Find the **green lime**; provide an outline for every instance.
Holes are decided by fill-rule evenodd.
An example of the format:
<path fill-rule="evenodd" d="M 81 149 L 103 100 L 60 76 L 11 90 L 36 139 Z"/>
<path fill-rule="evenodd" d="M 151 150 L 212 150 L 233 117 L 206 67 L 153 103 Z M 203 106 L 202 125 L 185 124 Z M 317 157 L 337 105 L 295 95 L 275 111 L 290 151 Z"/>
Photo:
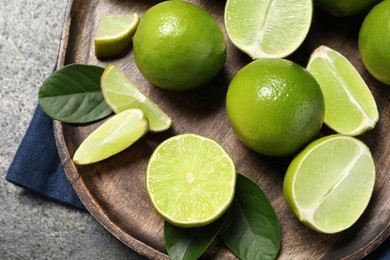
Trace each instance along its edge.
<path fill-rule="evenodd" d="M 143 16 L 133 39 L 134 47 L 134 55 L 136 64 L 143 75 L 154 84 L 164 89 L 177 90 L 183 90 L 192 89 L 203 85 L 212 79 L 220 70 L 224 63 L 226 55 L 226 46 L 224 40 L 224 36 L 216 20 L 206 11 L 191 3 L 183 1 L 165 1 L 150 8 Z"/>
<path fill-rule="evenodd" d="M 375 167 L 373 159 L 368 147 L 362 142 L 356 138 L 340 135 L 331 135 L 317 140 L 308 145 L 305 149 L 294 158 L 289 167 L 285 176 L 283 187 L 284 195 L 288 205 L 300 221 L 311 228 L 323 233 L 334 233 L 342 231 L 353 225 L 363 213 L 369 202 L 373 191 L 375 180 Z"/>
<path fill-rule="evenodd" d="M 111 64 L 112 65 L 107 66 L 101 77 L 101 87 L 104 98 L 109 107 L 116 113 L 124 111 L 131 108 L 138 108 L 143 111 L 148 119 L 150 131 L 155 132 L 163 131 L 169 128 L 172 124 L 171 119 L 149 98 L 129 79 L 126 76 L 120 69 Z"/>
<path fill-rule="evenodd" d="M 147 191 L 152 204 L 158 213 L 166 220 L 174 225 L 185 227 L 193 227 L 202 226 L 212 222 L 221 216 L 227 209 L 233 200 L 236 181 L 236 172 L 234 162 L 222 147 L 216 142 L 208 138 L 193 134 L 185 134 L 172 137 L 166 140 L 158 146 L 152 155 L 147 166 L 146 177 L 146 181 Z"/>
<path fill-rule="evenodd" d="M 366 17 L 360 29 L 358 41 L 359 49 L 364 65 L 373 77 L 385 84 L 390 85 L 390 25 L 390 0 L 385 0 L 374 7 Z"/>
<path fill-rule="evenodd" d="M 341 17 L 346 16 L 357 14 L 367 9 L 368 8 L 378 0 L 314 0 L 314 5 L 320 9 L 332 15 Z"/>
<path fill-rule="evenodd" d="M 73 157 L 74 163 L 79 165 L 88 164 L 100 161 L 120 152 L 127 148 L 148 132 L 148 122 L 141 110 L 137 109 L 131 109 L 122 112 L 111 117 L 90 134 L 81 144 L 76 151 Z"/>
<path fill-rule="evenodd" d="M 95 55 L 99 58 L 103 58 L 113 56 L 118 54 L 122 52 L 126 47 L 130 45 L 133 36 L 135 32 L 140 19 L 137 13 L 132 14 L 134 15 L 123 15 L 119 14 L 109 15 L 102 16 L 99 21 L 97 30 L 94 41 L 95 47 Z"/>
<path fill-rule="evenodd" d="M 313 9 L 312 0 L 295 0 L 283 1 L 261 0 L 227 0 L 224 13 L 225 25 L 227 33 L 234 45 L 254 59 L 261 58 L 276 57 L 286 57 L 295 51 L 302 43 L 308 34 L 311 24 Z"/>
<path fill-rule="evenodd" d="M 234 130 L 243 143 L 257 152 L 273 156 L 281 156 L 290 155 L 294 153 L 317 136 L 323 123 L 324 113 L 324 98 L 318 83 L 308 71 L 297 64 L 287 60 L 274 58 L 268 58 L 254 61 L 242 68 L 234 77 L 228 89 L 226 101 L 227 114 Z"/>
<path fill-rule="evenodd" d="M 339 133 L 350 135 L 359 135 L 374 127 L 379 118 L 379 116 L 375 100 L 370 90 L 354 66 L 342 55 L 336 51 L 325 46 L 321 46 L 312 53 L 307 68 L 317 80 L 323 92 L 325 101 L 325 113 L 324 122 L 332 129 Z"/>

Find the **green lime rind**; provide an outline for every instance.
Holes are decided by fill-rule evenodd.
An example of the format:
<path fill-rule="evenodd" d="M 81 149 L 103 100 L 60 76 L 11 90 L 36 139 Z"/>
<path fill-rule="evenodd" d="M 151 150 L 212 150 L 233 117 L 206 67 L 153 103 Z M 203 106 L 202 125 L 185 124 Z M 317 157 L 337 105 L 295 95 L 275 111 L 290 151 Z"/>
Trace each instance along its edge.
<path fill-rule="evenodd" d="M 102 16 L 99 21 L 98 26 L 94 40 L 95 51 L 95 55 L 99 58 L 105 58 L 110 57 L 116 55 L 120 53 L 127 48 L 130 44 L 137 28 L 140 19 L 137 13 L 130 15 L 117 14 L 107 15 Z"/>
<path fill-rule="evenodd" d="M 141 109 L 148 119 L 149 123 L 150 132 L 159 132 L 164 131 L 171 127 L 172 121 L 168 115 L 166 114 L 147 96 L 118 68 L 112 64 L 107 66 L 101 78 L 101 86 L 103 95 L 105 100 L 108 105 L 115 113 L 119 113 L 128 109 L 137 108 Z"/>
<path fill-rule="evenodd" d="M 374 189 L 375 179 L 375 165 L 369 148 L 361 141 L 353 137 L 337 134 L 318 139 L 310 144 L 300 153 L 295 157 L 288 168 L 284 181 L 283 188 L 285 198 L 288 205 L 300 221 L 314 230 L 324 233 L 334 233 L 342 231 L 352 226 L 359 218 L 363 213 L 369 202 Z"/>
<path fill-rule="evenodd" d="M 282 58 L 287 56 L 294 52 L 302 43 L 308 34 L 311 24 L 313 12 L 313 5 L 311 0 L 298 0 L 286 1 L 278 0 L 274 1 L 268 0 L 227 0 L 225 7 L 224 18 L 227 34 L 234 45 L 254 59 L 263 58 Z"/>
<path fill-rule="evenodd" d="M 182 227 L 194 227 L 203 226 L 212 222 L 220 217 L 228 208 L 232 202 L 234 195 L 236 180 L 236 169 L 233 161 L 223 148 L 216 142 L 208 138 L 194 134 L 182 134 L 167 139 L 156 148 L 149 161 L 146 173 L 146 182 L 147 192 L 152 204 L 155 209 L 165 220 L 174 225 Z"/>
<path fill-rule="evenodd" d="M 369 130 L 374 128 L 379 119 L 379 115 L 375 100 L 370 90 L 355 67 L 342 55 L 336 51 L 326 46 L 321 46 L 313 52 L 308 63 L 307 68 L 319 83 L 325 99 L 325 112 L 324 123 L 329 127 L 338 133 L 354 136 L 362 134 Z"/>
<path fill-rule="evenodd" d="M 148 121 L 141 110 L 137 109 L 130 109 L 111 117 L 90 134 L 81 144 L 76 151 L 73 157 L 73 162 L 76 164 L 81 165 L 94 163 L 105 159 L 126 149 L 148 132 Z"/>

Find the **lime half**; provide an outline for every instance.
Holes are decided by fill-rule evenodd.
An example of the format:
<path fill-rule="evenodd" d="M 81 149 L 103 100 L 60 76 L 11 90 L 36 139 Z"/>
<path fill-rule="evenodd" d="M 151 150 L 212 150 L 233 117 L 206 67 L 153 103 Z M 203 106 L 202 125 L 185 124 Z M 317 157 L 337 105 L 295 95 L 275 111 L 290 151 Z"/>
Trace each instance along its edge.
<path fill-rule="evenodd" d="M 370 90 L 354 66 L 342 55 L 336 51 L 325 46 L 321 46 L 312 53 L 307 68 L 317 80 L 324 95 L 325 103 L 325 116 L 324 120 L 325 124 L 338 133 L 354 136 L 361 134 L 370 129 L 374 128 L 379 118 L 379 116 L 375 100 Z"/>
<path fill-rule="evenodd" d="M 137 13 L 132 14 L 134 15 L 126 15 L 118 14 L 108 15 L 102 16 L 99 22 L 94 41 L 95 47 L 95 55 L 99 58 L 103 58 L 113 56 L 118 54 L 123 51 L 126 47 L 130 45 L 133 35 L 134 35 L 140 19 Z"/>
<path fill-rule="evenodd" d="M 120 69 L 111 64 L 112 65 L 107 66 L 101 77 L 101 86 L 103 95 L 106 102 L 112 110 L 116 113 L 132 108 L 139 108 L 144 112 L 149 122 L 150 131 L 154 132 L 158 132 L 166 130 L 172 125 L 171 119 L 149 98 L 129 79 L 126 76 Z"/>
<path fill-rule="evenodd" d="M 141 110 L 137 109 L 131 109 L 115 115 L 106 121 L 95 130 L 84 140 L 76 151 L 73 158 L 74 163 L 80 165 L 93 163 L 107 158 L 122 151 L 127 148 L 148 132 L 148 122 Z"/>
<path fill-rule="evenodd" d="M 212 140 L 195 134 L 184 134 L 172 137 L 166 140 L 158 146 L 152 155 L 147 166 L 146 181 L 147 191 L 153 206 L 160 215 L 166 220 L 174 225 L 185 227 L 191 227 L 202 226 L 212 222 L 221 216 L 227 209 L 231 203 L 234 195 L 236 180 L 236 172 L 234 163 L 230 157 L 226 152 L 219 144 Z"/>
<path fill-rule="evenodd" d="M 235 46 L 240 49 L 254 59 L 272 57 L 279 58 L 287 56 L 294 52 L 302 43 L 306 37 L 310 28 L 312 19 L 313 7 L 311 0 L 227 0 L 224 13 L 225 25 L 229 37 Z"/>
<path fill-rule="evenodd" d="M 315 230 L 325 233 L 335 233 L 347 229 L 355 223 L 367 207 L 373 191 L 375 180 L 375 168 L 372 156 L 367 146 L 362 142 L 356 138 L 342 135 L 331 135 L 317 140 L 308 145 L 303 151 L 294 158 L 288 169 L 285 177 L 283 186 L 285 198 L 289 206 L 298 218 L 305 224 Z"/>

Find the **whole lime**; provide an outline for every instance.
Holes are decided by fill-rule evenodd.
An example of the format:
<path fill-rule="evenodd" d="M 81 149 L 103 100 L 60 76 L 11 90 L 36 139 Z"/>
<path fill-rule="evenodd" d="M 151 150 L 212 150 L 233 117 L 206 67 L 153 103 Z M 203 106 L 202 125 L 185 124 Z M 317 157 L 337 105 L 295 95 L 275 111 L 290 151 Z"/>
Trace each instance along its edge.
<path fill-rule="evenodd" d="M 343 16 L 347 16 L 357 14 L 365 10 L 378 0 L 314 0 L 314 5 L 320 9 L 332 15 L 341 17 Z"/>
<path fill-rule="evenodd" d="M 139 24 L 133 40 L 134 54 L 136 64 L 140 71 L 149 81 L 158 86 L 165 89 L 178 90 L 183 90 L 192 89 L 203 85 L 212 79 L 220 70 L 225 62 L 226 54 L 226 45 L 224 40 L 224 36 L 216 20 L 205 10 L 191 3 L 183 1 L 165 1 L 150 8 L 143 16 Z"/>
<path fill-rule="evenodd" d="M 384 84 L 390 85 L 390 0 L 385 0 L 374 7 L 369 13 L 364 20 L 359 33 L 358 44 L 363 63 L 372 76 Z"/>
<path fill-rule="evenodd" d="M 322 92 L 318 83 L 308 71 L 296 63 L 282 59 L 260 59 L 250 63 L 240 70 L 234 77 L 228 88 L 226 102 L 227 114 L 233 128 L 241 141 L 250 148 L 260 153 L 273 156 L 282 156 L 291 155 L 317 136 L 323 123 L 325 106 Z"/>

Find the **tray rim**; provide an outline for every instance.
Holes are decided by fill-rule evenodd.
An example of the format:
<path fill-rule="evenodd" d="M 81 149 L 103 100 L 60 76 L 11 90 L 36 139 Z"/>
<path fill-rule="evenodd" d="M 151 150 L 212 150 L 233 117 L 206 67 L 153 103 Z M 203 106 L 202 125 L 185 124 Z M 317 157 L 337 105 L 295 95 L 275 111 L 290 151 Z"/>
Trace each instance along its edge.
<path fill-rule="evenodd" d="M 97 222 L 101 225 L 112 235 L 124 244 L 141 255 L 149 258 L 158 259 L 169 259 L 168 255 L 142 242 L 126 233 L 122 230 L 104 214 L 101 214 L 102 210 L 93 198 L 91 194 L 84 183 L 71 159 L 69 152 L 67 148 L 65 138 L 63 134 L 63 123 L 57 120 L 53 120 L 53 129 L 57 148 L 64 171 L 67 178 L 75 192 L 87 210 Z M 74 7 L 74 3 L 79 0 L 68 0 L 63 25 L 57 56 L 56 69 L 62 68 L 65 64 L 68 46 L 70 41 L 69 37 L 70 29 L 72 25 L 72 11 Z M 363 258 L 373 251 L 387 239 L 390 238 L 390 222 L 388 222 L 385 228 L 373 239 L 363 247 L 344 257 L 341 259 L 350 259 Z"/>

